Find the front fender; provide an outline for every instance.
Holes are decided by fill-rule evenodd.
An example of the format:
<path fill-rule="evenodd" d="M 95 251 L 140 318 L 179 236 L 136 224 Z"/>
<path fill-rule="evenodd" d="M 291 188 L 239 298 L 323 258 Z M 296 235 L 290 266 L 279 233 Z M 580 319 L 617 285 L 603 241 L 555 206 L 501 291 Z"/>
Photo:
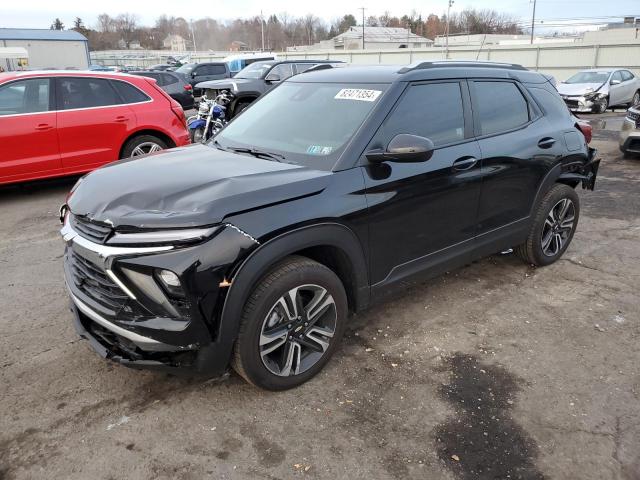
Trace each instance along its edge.
<path fill-rule="evenodd" d="M 255 249 L 245 260 L 232 271 L 231 284 L 226 294 L 216 337 L 216 355 L 229 359 L 239 330 L 241 316 L 246 302 L 253 289 L 262 276 L 276 263 L 287 256 L 310 247 L 329 246 L 340 249 L 350 261 L 352 274 L 350 280 L 354 285 L 353 291 L 355 298 L 355 310 L 361 310 L 369 304 L 370 297 L 367 265 L 363 251 L 355 234 L 347 226 L 337 223 L 324 223 L 299 228 L 276 237 Z"/>
<path fill-rule="evenodd" d="M 207 122 L 203 119 L 196 119 L 194 120 L 188 124 L 188 128 L 191 130 L 195 130 L 199 128 L 204 128 Z"/>

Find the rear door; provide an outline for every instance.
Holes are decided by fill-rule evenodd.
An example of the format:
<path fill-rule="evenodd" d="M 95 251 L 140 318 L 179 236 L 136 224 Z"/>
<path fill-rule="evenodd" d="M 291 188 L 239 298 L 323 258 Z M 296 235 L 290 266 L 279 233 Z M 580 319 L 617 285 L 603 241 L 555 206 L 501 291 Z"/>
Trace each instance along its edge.
<path fill-rule="evenodd" d="M 197 66 L 193 73 L 194 77 L 194 85 L 200 82 L 226 78 L 227 76 L 227 67 L 223 64 L 204 64 Z"/>
<path fill-rule="evenodd" d="M 622 76 L 622 72 L 618 70 L 613 73 L 610 79 L 609 96 L 609 106 L 618 105 L 626 102 L 626 98 L 625 87 Z"/>
<path fill-rule="evenodd" d="M 65 169 L 72 171 L 113 161 L 118 159 L 121 147 L 129 132 L 135 127 L 136 119 L 134 113 L 107 79 L 90 77 L 56 77 L 56 85 L 58 133 L 62 163 Z"/>
<path fill-rule="evenodd" d="M 53 81 L 48 78 L 32 78 L 9 82 L 0 86 L 0 182 L 28 178 L 32 176 L 42 176 L 43 172 L 60 171 L 61 165 L 57 133 L 56 114 L 53 107 Z"/>
<path fill-rule="evenodd" d="M 525 90 L 516 82 L 505 80 L 476 80 L 469 82 L 474 115 L 475 132 L 482 155 L 482 191 L 478 208 L 478 245 L 494 249 L 501 237 L 505 243 L 513 235 L 519 235 L 522 228 L 526 227 L 537 189 L 544 176 L 564 153 L 562 133 L 553 127 L 542 115 Z"/>

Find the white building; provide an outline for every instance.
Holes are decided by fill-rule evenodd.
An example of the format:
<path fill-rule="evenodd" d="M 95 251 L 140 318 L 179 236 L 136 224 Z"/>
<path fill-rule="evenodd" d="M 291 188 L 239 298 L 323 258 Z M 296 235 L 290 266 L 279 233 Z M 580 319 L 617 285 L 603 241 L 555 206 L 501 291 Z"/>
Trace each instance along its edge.
<path fill-rule="evenodd" d="M 433 41 L 424 37 L 419 36 L 413 33 L 408 29 L 388 27 L 364 27 L 364 48 L 375 50 L 405 48 L 423 48 L 433 46 Z M 322 41 L 310 46 L 303 46 L 289 47 L 288 51 L 321 50 L 355 50 L 362 49 L 363 41 L 363 27 L 355 26 L 331 39 Z"/>
<path fill-rule="evenodd" d="M 164 39 L 163 44 L 164 48 L 174 51 L 179 51 L 183 52 L 187 50 L 186 40 L 182 36 L 175 34 L 170 34 Z"/>
<path fill-rule="evenodd" d="M 24 29 L 0 28 L 0 48 L 15 47 L 25 49 L 28 55 L 28 64 L 22 68 L 35 69 L 46 69 L 50 68 L 63 69 L 87 69 L 89 65 L 89 55 L 88 40 L 81 34 L 72 30 Z M 6 58 L 6 64 L 0 64 L 5 69 L 17 67 L 13 61 L 11 66 Z"/>

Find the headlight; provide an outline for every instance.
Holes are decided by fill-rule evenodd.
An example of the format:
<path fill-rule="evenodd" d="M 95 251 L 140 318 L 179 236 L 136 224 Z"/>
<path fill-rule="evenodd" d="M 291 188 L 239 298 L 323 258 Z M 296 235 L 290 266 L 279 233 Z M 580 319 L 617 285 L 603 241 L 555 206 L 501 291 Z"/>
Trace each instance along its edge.
<path fill-rule="evenodd" d="M 114 245 L 157 245 L 183 243 L 194 243 L 205 239 L 212 235 L 221 227 L 216 226 L 214 227 L 182 229 L 162 230 L 145 232 L 127 233 L 115 233 L 107 242 L 107 244 Z"/>
<path fill-rule="evenodd" d="M 600 96 L 602 94 L 598 92 L 589 92 L 584 95 L 585 100 L 593 100 Z"/>

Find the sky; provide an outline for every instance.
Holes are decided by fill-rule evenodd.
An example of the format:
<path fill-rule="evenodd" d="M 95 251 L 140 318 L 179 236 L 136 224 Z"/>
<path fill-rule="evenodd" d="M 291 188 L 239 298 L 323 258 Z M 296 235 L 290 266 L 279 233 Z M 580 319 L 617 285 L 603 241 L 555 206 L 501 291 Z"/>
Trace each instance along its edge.
<path fill-rule="evenodd" d="M 350 13 L 358 18 L 361 14 L 358 7 L 367 6 L 366 15 L 379 15 L 388 10 L 391 14 L 400 16 L 415 10 L 425 16 L 430 13 L 442 14 L 447 8 L 447 0 L 421 2 L 414 0 L 373 0 L 361 1 L 327 0 L 312 3 L 295 0 L 225 0 L 207 1 L 197 0 L 165 1 L 161 8 L 157 0 L 109 0 L 103 4 L 84 1 L 56 0 L 30 0 L 24 3 L 7 0 L 2 0 L 0 7 L 0 27 L 27 28 L 48 28 L 55 18 L 59 17 L 67 27 L 72 26 L 73 19 L 77 16 L 81 17 L 87 26 L 93 27 L 99 14 L 105 12 L 114 16 L 120 13 L 132 13 L 138 16 L 139 23 L 151 26 L 158 15 L 181 16 L 187 19 L 206 17 L 222 20 L 259 15 L 261 10 L 265 16 L 286 11 L 293 16 L 301 16 L 310 12 L 327 21 Z M 554 20 L 564 18 L 617 16 L 632 15 L 640 17 L 640 0 L 537 0 L 536 17 L 542 20 Z M 459 11 L 466 7 L 481 9 L 488 8 L 512 15 L 525 21 L 530 21 L 532 9 L 532 0 L 455 0 L 451 11 Z M 575 30 L 584 30 L 583 26 Z"/>

